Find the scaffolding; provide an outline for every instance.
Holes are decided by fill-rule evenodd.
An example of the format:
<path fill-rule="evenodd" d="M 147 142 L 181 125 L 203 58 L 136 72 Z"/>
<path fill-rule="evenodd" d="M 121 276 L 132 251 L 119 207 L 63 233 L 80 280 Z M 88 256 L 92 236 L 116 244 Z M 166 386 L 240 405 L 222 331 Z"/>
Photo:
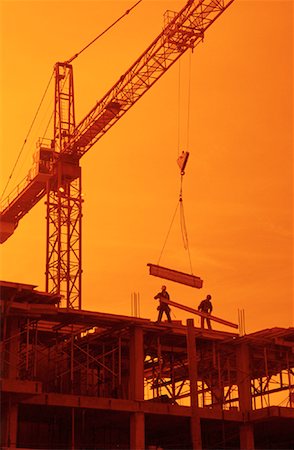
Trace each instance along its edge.
<path fill-rule="evenodd" d="M 195 326 L 193 319 L 188 319 L 186 325 L 178 322 L 156 324 L 148 319 L 81 310 L 59 308 L 60 298 L 56 295 L 36 291 L 35 286 L 16 283 L 1 282 L 1 388 L 2 448 L 94 449 L 156 449 L 214 449 L 292 448 L 294 421 L 293 399 L 294 381 L 294 328 L 273 328 L 242 336 L 235 333 L 202 329 Z"/>

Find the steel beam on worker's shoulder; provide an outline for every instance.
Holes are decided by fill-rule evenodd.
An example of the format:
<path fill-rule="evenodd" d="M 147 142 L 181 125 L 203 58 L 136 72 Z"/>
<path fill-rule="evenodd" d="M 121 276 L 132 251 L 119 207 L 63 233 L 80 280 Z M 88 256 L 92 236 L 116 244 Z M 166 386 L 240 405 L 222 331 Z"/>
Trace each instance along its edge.
<path fill-rule="evenodd" d="M 167 299 L 161 297 L 161 301 L 166 303 L 177 308 L 184 310 L 197 315 L 203 317 L 209 318 L 211 320 L 233 328 L 238 328 L 238 325 L 234 323 L 225 320 L 212 315 L 201 312 L 195 309 Z"/>

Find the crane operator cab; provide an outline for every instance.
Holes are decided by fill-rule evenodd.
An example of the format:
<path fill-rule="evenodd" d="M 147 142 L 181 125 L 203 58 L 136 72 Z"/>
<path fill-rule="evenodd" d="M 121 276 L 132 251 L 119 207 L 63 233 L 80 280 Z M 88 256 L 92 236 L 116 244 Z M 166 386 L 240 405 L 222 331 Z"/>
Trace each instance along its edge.
<path fill-rule="evenodd" d="M 48 178 L 51 178 L 53 173 L 55 162 L 57 158 L 57 152 L 55 152 L 54 147 L 49 140 L 42 139 L 42 141 L 38 141 L 37 146 L 37 150 L 33 156 L 33 166 L 24 180 L 17 187 L 18 196 L 16 198 L 9 196 L 2 202 L 0 209 L 0 243 L 5 242 L 13 233 L 18 224 L 20 218 L 26 214 L 28 205 L 32 204 L 32 198 L 37 199 L 45 192 Z"/>
<path fill-rule="evenodd" d="M 27 176 L 27 184 L 38 186 L 43 189 L 45 189 L 48 180 L 51 178 L 52 182 L 51 189 L 57 189 L 57 166 L 61 177 L 62 183 L 68 183 L 80 177 L 81 168 L 80 168 L 78 159 L 74 159 L 72 155 L 62 154 L 56 151 L 55 152 L 54 141 L 49 141 L 49 145 L 44 138 L 37 142 L 37 150 L 33 156 L 33 161 L 34 163 Z"/>
<path fill-rule="evenodd" d="M 37 150 L 33 156 L 33 166 L 30 170 L 28 174 L 27 180 L 30 181 L 36 178 L 39 181 L 45 181 L 51 176 L 52 176 L 54 164 L 57 158 L 57 152 L 55 152 L 53 145 L 49 145 L 39 141 L 37 144 Z"/>
<path fill-rule="evenodd" d="M 55 154 L 54 150 L 50 148 L 41 147 L 35 154 L 34 157 L 34 161 L 38 166 L 38 171 L 39 173 L 48 174 L 52 173 L 53 165 L 55 158 L 54 159 Z"/>

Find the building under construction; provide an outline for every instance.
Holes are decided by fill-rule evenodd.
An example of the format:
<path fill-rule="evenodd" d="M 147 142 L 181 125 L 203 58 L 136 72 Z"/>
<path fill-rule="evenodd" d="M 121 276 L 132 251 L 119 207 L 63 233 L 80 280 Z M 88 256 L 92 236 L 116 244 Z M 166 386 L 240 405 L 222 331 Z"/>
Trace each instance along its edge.
<path fill-rule="evenodd" d="M 22 219 L 42 198 L 46 198 L 46 292 L 36 291 L 35 286 L 1 281 L 1 449 L 132 449 L 294 449 L 294 328 L 272 328 L 248 335 L 198 328 L 191 317 L 187 322 L 155 323 L 147 319 L 82 310 L 81 300 L 82 208 L 83 200 L 80 160 L 184 54 L 202 44 L 206 32 L 235 0 L 187 0 L 179 12 L 167 11 L 164 18 L 164 26 L 156 38 L 77 125 L 75 115 L 75 102 L 72 61 L 93 43 L 97 38 L 68 60 L 54 65 L 54 104 L 52 133 L 41 137 L 37 144 L 33 165 L 27 175 L 0 204 L 0 243 L 4 243 L 15 231 Z M 201 279 L 189 276 L 182 283 L 201 288 Z M 188 153 L 183 151 L 179 165 L 183 176 Z M 149 265 L 153 275 L 161 276 L 165 269 Z M 110 26 L 107 31 L 136 6 L 138 2 Z M 61 296 L 66 300 L 66 307 L 61 307 Z"/>
<path fill-rule="evenodd" d="M 1 281 L 2 347 L 1 372 L 1 448 L 46 449 L 294 449 L 294 411 L 293 407 L 294 371 L 294 328 L 273 328 L 241 336 L 236 333 L 202 329 L 195 326 L 192 318 L 184 324 L 178 322 L 157 324 L 148 319 L 66 308 L 60 308 L 60 296 L 38 291 L 31 285 Z"/>

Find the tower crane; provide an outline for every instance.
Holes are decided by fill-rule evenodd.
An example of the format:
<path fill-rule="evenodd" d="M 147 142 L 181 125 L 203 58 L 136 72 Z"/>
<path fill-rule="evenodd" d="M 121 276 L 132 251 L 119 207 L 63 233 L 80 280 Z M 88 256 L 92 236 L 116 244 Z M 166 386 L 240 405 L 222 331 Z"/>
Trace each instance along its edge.
<path fill-rule="evenodd" d="M 205 32 L 224 11 L 232 4 L 234 0 L 189 0 L 179 12 L 167 11 L 164 29 L 144 52 L 80 122 L 76 125 L 73 74 L 73 67 L 70 61 L 56 63 L 54 69 L 55 80 L 53 137 L 49 144 L 45 139 L 39 139 L 34 157 L 34 164 L 26 178 L 1 204 L 0 217 L 0 243 L 5 242 L 14 232 L 19 222 L 42 198 L 46 196 L 46 224 L 47 230 L 46 253 L 46 291 L 57 293 L 64 296 L 67 308 L 81 309 L 81 282 L 82 278 L 81 255 L 82 194 L 81 187 L 81 172 L 80 159 L 162 76 L 187 50 L 195 48 L 203 39 Z"/>

